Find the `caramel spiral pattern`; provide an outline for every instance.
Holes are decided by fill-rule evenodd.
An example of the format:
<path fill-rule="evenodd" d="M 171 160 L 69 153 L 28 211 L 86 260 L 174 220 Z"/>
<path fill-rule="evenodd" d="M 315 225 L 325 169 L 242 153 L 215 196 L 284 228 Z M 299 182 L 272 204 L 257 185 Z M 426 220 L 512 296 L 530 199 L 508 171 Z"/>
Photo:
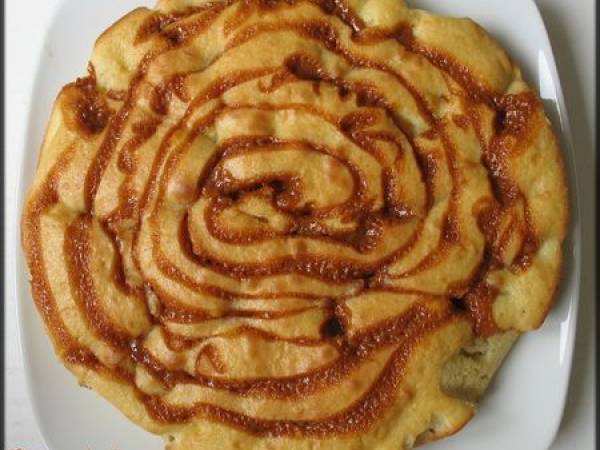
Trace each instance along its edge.
<path fill-rule="evenodd" d="M 439 435 L 455 432 L 472 414 L 472 406 L 439 392 L 439 374 L 445 360 L 477 336 L 489 336 L 508 329 L 528 330 L 541 324 L 556 288 L 566 218 L 565 191 L 557 145 L 539 102 L 505 54 L 470 21 L 461 28 L 478 36 L 490 59 L 476 71 L 468 54 L 463 61 L 428 31 L 455 23 L 406 8 L 403 2 L 284 1 L 262 0 L 204 2 L 162 0 L 155 10 L 137 9 L 113 26 L 97 42 L 88 75 L 65 87 L 57 101 L 24 215 L 23 242 L 31 272 L 34 298 L 64 363 L 148 430 L 174 434 L 182 426 L 234 430 L 235 439 L 271 439 L 290 449 L 303 439 L 341 438 L 326 448 L 341 448 L 362 433 L 365 448 L 401 436 L 409 444 L 429 424 L 432 410 L 451 411 Z M 177 448 L 193 448 L 185 436 Z M 425 412 L 405 417 L 411 406 Z M 551 203 L 557 209 L 554 218 L 546 210 Z"/>

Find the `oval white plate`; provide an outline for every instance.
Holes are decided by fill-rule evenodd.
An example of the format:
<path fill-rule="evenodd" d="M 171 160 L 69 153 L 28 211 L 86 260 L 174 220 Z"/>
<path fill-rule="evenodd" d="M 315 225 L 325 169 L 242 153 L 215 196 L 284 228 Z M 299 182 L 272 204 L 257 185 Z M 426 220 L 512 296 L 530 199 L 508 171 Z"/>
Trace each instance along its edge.
<path fill-rule="evenodd" d="M 556 304 L 542 328 L 521 338 L 505 362 L 481 405 L 481 411 L 459 434 L 425 448 L 449 450 L 545 450 L 551 445 L 561 420 L 568 385 L 574 342 L 580 271 L 580 224 L 577 200 L 575 170 L 569 123 L 552 51 L 542 19 L 533 0 L 408 0 L 409 4 L 443 14 L 470 17 L 482 24 L 509 52 L 523 69 L 526 79 L 536 87 L 560 136 L 569 176 L 572 214 L 570 232 L 564 247 L 565 255 L 562 284 Z M 162 440 L 133 425 L 115 409 L 95 393 L 79 387 L 74 378 L 57 361 L 31 298 L 26 269 L 18 241 L 17 244 L 18 265 L 17 269 L 18 311 L 22 348 L 30 393 L 36 418 L 47 447 L 51 450 L 159 450 L 163 448 Z M 137 6 L 152 5 L 152 1 L 136 0 L 47 0 L 42 7 L 55 8 L 54 18 L 48 25 L 47 37 L 41 54 L 33 93 L 22 166 L 19 206 L 34 174 L 38 152 L 53 101 L 61 86 L 83 73 L 95 38 L 122 15 Z"/>

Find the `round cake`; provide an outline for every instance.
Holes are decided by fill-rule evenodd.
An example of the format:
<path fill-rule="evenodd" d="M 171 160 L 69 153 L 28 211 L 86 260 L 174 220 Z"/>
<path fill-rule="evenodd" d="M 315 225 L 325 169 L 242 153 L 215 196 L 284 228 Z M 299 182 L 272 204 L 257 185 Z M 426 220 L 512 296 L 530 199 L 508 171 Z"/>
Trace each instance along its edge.
<path fill-rule="evenodd" d="M 372 450 L 407 449 L 457 432 L 474 415 L 476 404 L 518 334 L 541 326 L 557 292 L 568 211 L 565 176 L 558 142 L 539 99 L 510 58 L 479 25 L 468 19 L 446 18 L 410 8 L 401 0 L 160 0 L 154 9 L 137 8 L 105 31 L 96 42 L 86 76 L 64 87 L 56 100 L 23 214 L 22 237 L 34 299 L 59 358 L 84 386 L 94 389 L 141 427 L 165 437 L 168 450 L 216 449 L 273 450 Z"/>

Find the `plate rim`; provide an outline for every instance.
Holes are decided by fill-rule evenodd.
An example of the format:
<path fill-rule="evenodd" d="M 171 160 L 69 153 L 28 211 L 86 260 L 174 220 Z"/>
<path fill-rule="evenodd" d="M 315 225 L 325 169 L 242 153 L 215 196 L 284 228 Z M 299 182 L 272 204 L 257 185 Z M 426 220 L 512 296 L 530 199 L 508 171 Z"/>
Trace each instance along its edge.
<path fill-rule="evenodd" d="M 573 244 L 572 274 L 574 283 L 573 290 L 573 297 L 569 306 L 568 320 L 569 324 L 566 354 L 561 365 L 566 364 L 566 372 L 565 387 L 561 389 L 560 412 L 557 416 L 553 428 L 553 432 L 548 434 L 548 439 L 545 448 L 550 448 L 556 439 L 564 414 L 571 378 L 577 327 L 577 318 L 579 310 L 581 282 L 581 241 L 582 237 L 581 228 L 580 197 L 579 180 L 575 150 L 573 143 L 571 122 L 565 98 L 561 80 L 556 63 L 555 52 L 544 20 L 536 0 L 528 0 L 535 10 L 535 14 L 543 32 L 549 51 L 547 63 L 552 74 L 552 80 L 555 86 L 555 93 L 557 100 L 557 112 L 561 134 L 557 136 L 562 143 L 561 148 L 568 186 L 569 196 L 569 228 L 572 232 L 567 232 L 565 240 L 571 239 Z M 555 304 L 563 294 L 564 284 L 562 284 L 556 294 Z M 561 284 L 568 275 L 561 272 Z M 565 252 L 563 247 L 563 258 Z"/>

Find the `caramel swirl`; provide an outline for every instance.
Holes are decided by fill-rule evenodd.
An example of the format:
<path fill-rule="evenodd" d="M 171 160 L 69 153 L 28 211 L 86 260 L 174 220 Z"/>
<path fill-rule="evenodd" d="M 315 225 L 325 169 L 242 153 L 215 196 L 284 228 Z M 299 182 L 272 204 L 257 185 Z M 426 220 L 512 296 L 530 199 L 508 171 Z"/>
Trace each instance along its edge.
<path fill-rule="evenodd" d="M 165 433 L 182 424 L 222 424 L 247 437 L 292 440 L 366 437 L 402 415 L 408 406 L 455 409 L 447 434 L 470 418 L 472 407 L 439 393 L 439 371 L 449 356 L 474 339 L 512 328 L 526 330 L 541 324 L 556 284 L 536 285 L 541 277 L 555 278 L 564 228 L 552 226 L 538 198 L 558 198 L 565 193 L 543 177 L 540 147 L 554 144 L 539 101 L 498 47 L 484 41 L 499 70 L 506 67 L 507 82 L 483 66 L 479 72 L 428 34 L 428 19 L 397 1 L 386 16 L 368 6 L 342 0 L 251 0 L 206 2 L 160 1 L 156 11 L 136 9 L 99 39 L 88 76 L 66 86 L 60 94 L 23 219 L 23 243 L 32 277 L 33 296 L 63 361 L 73 370 L 87 368 L 126 390 L 150 419 L 143 426 Z M 404 437 L 417 435 L 430 418 L 405 419 Z M 532 303 L 522 306 L 522 283 L 534 282 Z M 419 373 L 433 380 L 428 391 L 417 382 Z M 557 160 L 554 146 L 545 158 Z"/>

